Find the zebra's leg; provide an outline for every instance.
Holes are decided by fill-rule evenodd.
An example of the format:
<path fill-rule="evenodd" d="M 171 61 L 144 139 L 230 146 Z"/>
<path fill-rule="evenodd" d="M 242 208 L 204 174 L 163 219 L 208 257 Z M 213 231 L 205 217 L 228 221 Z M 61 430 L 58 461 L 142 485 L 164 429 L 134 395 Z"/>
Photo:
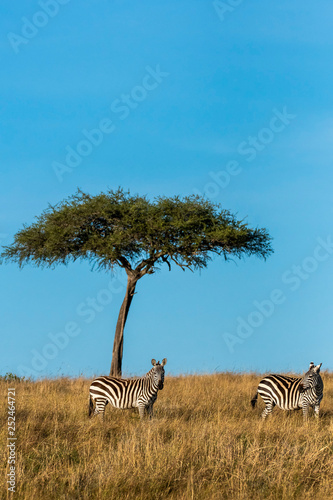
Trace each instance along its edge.
<path fill-rule="evenodd" d="M 143 419 L 144 418 L 145 406 L 138 406 L 139 413 L 140 419 Z"/>
<path fill-rule="evenodd" d="M 308 417 L 308 414 L 309 406 L 307 402 L 304 402 L 302 407 L 303 415 L 303 420 L 306 421 L 307 421 Z"/>
<path fill-rule="evenodd" d="M 153 415 L 153 405 L 151 402 L 147 407 L 147 411 L 150 419 L 152 419 Z"/>
<path fill-rule="evenodd" d="M 96 404 L 95 408 L 94 415 L 99 415 L 101 421 L 103 422 L 104 420 L 105 408 L 108 401 L 105 399 L 97 398 L 96 400 Z"/>
<path fill-rule="evenodd" d="M 318 419 L 319 417 L 319 412 L 320 406 L 321 405 L 317 404 L 314 406 L 314 410 L 315 418 Z"/>
<path fill-rule="evenodd" d="M 264 419 L 271 414 L 275 405 L 276 404 L 272 401 L 268 401 L 270 402 L 266 402 L 266 406 L 261 415 L 262 419 Z"/>

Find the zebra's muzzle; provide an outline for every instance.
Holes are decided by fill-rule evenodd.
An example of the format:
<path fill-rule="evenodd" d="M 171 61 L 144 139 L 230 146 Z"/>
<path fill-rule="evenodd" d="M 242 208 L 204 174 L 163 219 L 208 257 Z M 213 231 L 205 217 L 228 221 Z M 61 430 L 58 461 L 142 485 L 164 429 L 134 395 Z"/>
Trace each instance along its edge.
<path fill-rule="evenodd" d="M 162 381 L 161 380 L 158 384 L 158 389 L 161 390 L 163 389 L 164 385 Z"/>

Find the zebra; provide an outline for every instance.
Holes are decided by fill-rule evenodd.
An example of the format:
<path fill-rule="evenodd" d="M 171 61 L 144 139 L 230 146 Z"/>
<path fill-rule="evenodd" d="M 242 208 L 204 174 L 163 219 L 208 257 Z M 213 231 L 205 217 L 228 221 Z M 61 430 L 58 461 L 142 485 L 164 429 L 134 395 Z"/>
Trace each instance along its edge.
<path fill-rule="evenodd" d="M 263 419 L 270 415 L 275 405 L 284 410 L 295 410 L 302 409 L 304 420 L 308 418 L 308 411 L 310 406 L 314 408 L 315 417 L 319 418 L 319 411 L 320 403 L 323 397 L 323 382 L 320 373 L 320 368 L 322 363 L 316 366 L 311 362 L 307 373 L 303 377 L 298 378 L 282 375 L 270 375 L 262 379 L 258 386 L 257 392 L 251 402 L 253 408 L 255 408 L 257 402 L 258 394 L 260 394 L 266 405 L 261 415 Z"/>
<path fill-rule="evenodd" d="M 89 404 L 89 417 L 100 414 L 103 421 L 106 404 L 109 403 L 116 408 L 125 409 L 136 407 L 138 408 L 140 418 L 143 418 L 146 409 L 150 418 L 153 416 L 153 405 L 157 398 L 158 390 L 162 390 L 164 385 L 164 367 L 168 360 L 164 358 L 161 363 L 152 358 L 151 362 L 153 367 L 144 377 L 133 379 L 123 379 L 106 376 L 101 376 L 93 380 L 90 387 Z"/>

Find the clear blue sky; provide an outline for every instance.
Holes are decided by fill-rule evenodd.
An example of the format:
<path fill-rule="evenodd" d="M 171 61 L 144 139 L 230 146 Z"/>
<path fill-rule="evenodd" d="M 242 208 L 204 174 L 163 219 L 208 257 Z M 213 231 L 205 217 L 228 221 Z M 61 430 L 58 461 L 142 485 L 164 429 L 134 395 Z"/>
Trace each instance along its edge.
<path fill-rule="evenodd" d="M 333 4 L 327 0 L 322 2 L 242 2 L 235 8 L 227 2 L 182 1 L 148 2 L 121 1 L 77 2 L 73 0 L 6 2 L 0 6 L 1 92 L 0 244 L 10 244 L 16 231 L 46 208 L 72 194 L 78 187 L 92 194 L 120 186 L 148 196 L 201 193 L 247 220 L 250 225 L 268 228 L 276 253 L 265 262 L 254 257 L 226 264 L 222 259 L 213 260 L 207 269 L 195 274 L 163 268 L 155 275 L 143 278 L 139 283 L 126 328 L 123 365 L 125 374 L 141 374 L 149 369 L 150 359 L 168 357 L 167 372 L 171 374 L 233 370 L 280 371 L 305 371 L 310 361 L 323 364 L 323 368 L 333 369 L 332 310 L 333 287 L 332 164 L 333 117 L 332 26 Z M 15 265 L 0 266 L 1 333 L 4 340 L 0 355 L 0 371 L 37 376 L 96 374 L 109 372 L 115 324 L 122 298 L 122 277 L 93 272 L 84 263 L 44 271 L 27 265 L 21 272 Z"/>

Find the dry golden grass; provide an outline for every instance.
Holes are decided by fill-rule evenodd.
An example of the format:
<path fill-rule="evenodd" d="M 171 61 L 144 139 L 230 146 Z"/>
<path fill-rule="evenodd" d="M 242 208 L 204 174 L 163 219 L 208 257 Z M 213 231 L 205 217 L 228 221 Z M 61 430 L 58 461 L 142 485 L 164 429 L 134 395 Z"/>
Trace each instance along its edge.
<path fill-rule="evenodd" d="M 137 412 L 116 410 L 107 406 L 104 425 L 96 419 L 88 420 L 88 403 L 89 379 L 63 379 L 16 383 L 17 405 L 17 499 L 178 499 L 254 499 L 333 498 L 333 375 L 324 372 L 323 377 L 325 387 L 319 423 L 312 418 L 304 425 L 301 412 L 286 413 L 276 409 L 270 420 L 261 423 L 259 416 L 264 404 L 259 400 L 259 408 L 252 410 L 250 402 L 260 378 L 254 375 L 221 374 L 201 376 L 166 377 L 164 390 L 160 392 L 154 407 L 155 415 L 153 420 L 140 421 Z M 2 463 L 4 479 L 7 463 L 7 451 L 4 445 Z M 8 384 L 1 381 L 1 392 L 5 401 Z M 7 421 L 7 406 L 2 404 L 2 423 Z M 6 426 L 2 426 L 1 443 L 6 443 Z M 5 479 L 2 483 L 2 498 L 7 498 Z"/>

